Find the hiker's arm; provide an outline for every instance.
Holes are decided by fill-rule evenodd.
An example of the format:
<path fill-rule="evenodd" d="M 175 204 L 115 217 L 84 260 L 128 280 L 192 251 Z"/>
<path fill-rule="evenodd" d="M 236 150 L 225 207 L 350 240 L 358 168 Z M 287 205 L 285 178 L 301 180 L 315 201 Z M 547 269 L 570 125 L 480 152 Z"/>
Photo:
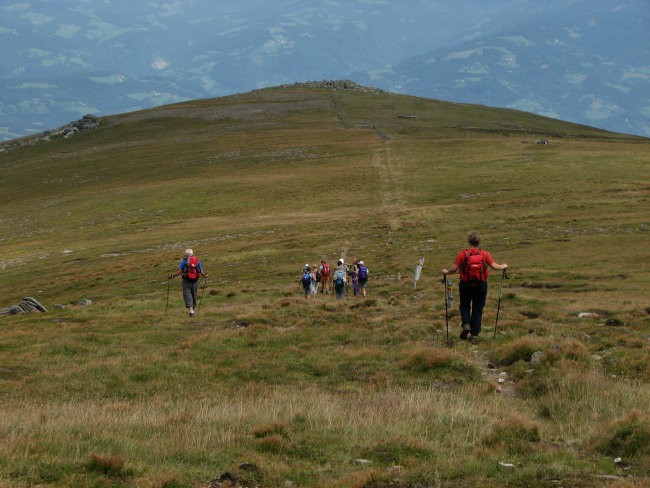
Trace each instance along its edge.
<path fill-rule="evenodd" d="M 497 270 L 503 270 L 509 267 L 507 263 L 499 264 L 495 262 L 494 262 L 489 265 L 492 269 Z"/>
<path fill-rule="evenodd" d="M 172 279 L 181 274 L 181 270 L 180 269 L 175 272 L 176 273 L 171 273 L 168 275 L 168 279 Z"/>
<path fill-rule="evenodd" d="M 200 273 L 203 277 L 207 279 L 208 277 L 208 273 L 206 273 L 201 270 L 201 273 Z"/>
<path fill-rule="evenodd" d="M 445 275 L 453 274 L 457 272 L 459 268 L 455 263 L 451 268 L 448 269 L 444 268 L 442 269 L 442 273 Z"/>

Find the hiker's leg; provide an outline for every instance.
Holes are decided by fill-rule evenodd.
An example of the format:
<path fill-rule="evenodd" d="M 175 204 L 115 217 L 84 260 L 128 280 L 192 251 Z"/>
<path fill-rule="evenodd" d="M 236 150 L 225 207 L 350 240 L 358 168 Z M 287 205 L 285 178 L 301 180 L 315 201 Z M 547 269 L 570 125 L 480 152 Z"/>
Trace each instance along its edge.
<path fill-rule="evenodd" d="M 468 284 L 460 280 L 459 285 L 459 309 L 461 317 L 462 324 L 469 324 L 470 322 L 471 311 L 472 295 L 472 287 Z"/>
<path fill-rule="evenodd" d="M 480 334 L 481 330 L 483 309 L 486 303 L 487 293 L 487 282 L 483 282 L 474 286 L 472 301 L 472 311 L 470 321 L 470 329 L 472 336 L 476 337 Z"/>
<path fill-rule="evenodd" d="M 193 307 L 192 288 L 192 283 L 187 280 L 183 279 L 182 284 L 183 297 L 185 305 L 186 308 L 190 308 Z"/>
<path fill-rule="evenodd" d="M 195 308 L 197 304 L 198 289 L 199 281 L 198 279 L 191 283 L 192 303 L 192 308 Z"/>
<path fill-rule="evenodd" d="M 360 290 L 363 297 L 364 295 L 364 298 L 367 294 L 366 289 L 366 281 L 360 281 Z"/>
<path fill-rule="evenodd" d="M 344 297 L 344 286 L 335 286 L 336 296 L 337 300 L 342 300 Z"/>

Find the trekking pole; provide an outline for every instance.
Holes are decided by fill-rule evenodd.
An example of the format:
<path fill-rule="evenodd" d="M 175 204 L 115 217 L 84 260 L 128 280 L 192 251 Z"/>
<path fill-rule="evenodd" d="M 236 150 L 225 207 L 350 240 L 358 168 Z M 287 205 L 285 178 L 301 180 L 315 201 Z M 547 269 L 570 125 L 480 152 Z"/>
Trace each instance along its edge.
<path fill-rule="evenodd" d="M 201 295 L 199 301 L 196 314 L 198 316 L 203 298 L 206 285 L 207 281 L 207 277 L 204 277 L 204 283 L 202 289 Z"/>
<path fill-rule="evenodd" d="M 496 314 L 495 327 L 493 337 L 494 340 L 496 337 L 497 329 L 499 316 L 500 306 L 502 295 L 503 282 L 504 278 L 509 279 L 507 275 L 507 268 L 503 269 L 500 286 L 500 287 L 497 310 Z"/>
<path fill-rule="evenodd" d="M 448 308 L 447 289 L 448 285 L 447 280 L 447 274 L 443 273 L 444 295 L 445 307 L 446 329 L 446 341 L 448 345 L 449 343 L 449 319 Z"/>
<path fill-rule="evenodd" d="M 165 316 L 169 315 L 168 314 L 168 308 L 170 289 L 170 281 L 172 281 L 168 278 L 167 294 L 166 301 Z"/>

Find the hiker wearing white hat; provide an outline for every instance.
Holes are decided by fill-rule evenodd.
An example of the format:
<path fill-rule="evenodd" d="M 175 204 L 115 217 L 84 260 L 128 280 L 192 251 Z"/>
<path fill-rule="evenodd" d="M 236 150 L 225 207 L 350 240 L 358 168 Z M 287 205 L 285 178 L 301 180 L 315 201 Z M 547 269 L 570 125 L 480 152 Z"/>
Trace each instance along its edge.
<path fill-rule="evenodd" d="M 197 302 L 198 283 L 201 276 L 207 279 L 208 275 L 203 270 L 202 265 L 198 257 L 194 256 L 192 248 L 185 249 L 185 256 L 181 261 L 178 270 L 174 273 L 169 274 L 167 278 L 172 279 L 178 275 L 182 275 L 182 284 L 183 296 L 185 305 L 189 312 L 189 316 L 192 317 L 195 315 L 195 309 Z"/>
<path fill-rule="evenodd" d="M 338 260 L 338 265 L 334 273 L 333 280 L 337 300 L 343 300 L 345 296 L 345 289 L 348 271 L 347 267 L 344 263 L 343 257 Z"/>

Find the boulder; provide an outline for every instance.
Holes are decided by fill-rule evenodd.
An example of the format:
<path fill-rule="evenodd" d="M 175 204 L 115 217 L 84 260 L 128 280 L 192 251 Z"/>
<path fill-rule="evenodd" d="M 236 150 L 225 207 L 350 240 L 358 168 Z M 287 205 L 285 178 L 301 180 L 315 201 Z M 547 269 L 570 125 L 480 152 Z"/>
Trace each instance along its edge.
<path fill-rule="evenodd" d="M 31 297 L 24 297 L 18 304 L 0 309 L 0 315 L 16 315 L 24 313 L 30 313 L 35 311 L 42 312 L 47 312 L 47 309 L 35 299 Z"/>
<path fill-rule="evenodd" d="M 542 361 L 544 357 L 544 353 L 540 351 L 535 351 L 531 356 L 531 360 L 529 361 L 533 364 L 540 364 Z"/>
<path fill-rule="evenodd" d="M 578 318 L 599 318 L 599 314 L 592 312 L 581 312 L 578 314 Z"/>

